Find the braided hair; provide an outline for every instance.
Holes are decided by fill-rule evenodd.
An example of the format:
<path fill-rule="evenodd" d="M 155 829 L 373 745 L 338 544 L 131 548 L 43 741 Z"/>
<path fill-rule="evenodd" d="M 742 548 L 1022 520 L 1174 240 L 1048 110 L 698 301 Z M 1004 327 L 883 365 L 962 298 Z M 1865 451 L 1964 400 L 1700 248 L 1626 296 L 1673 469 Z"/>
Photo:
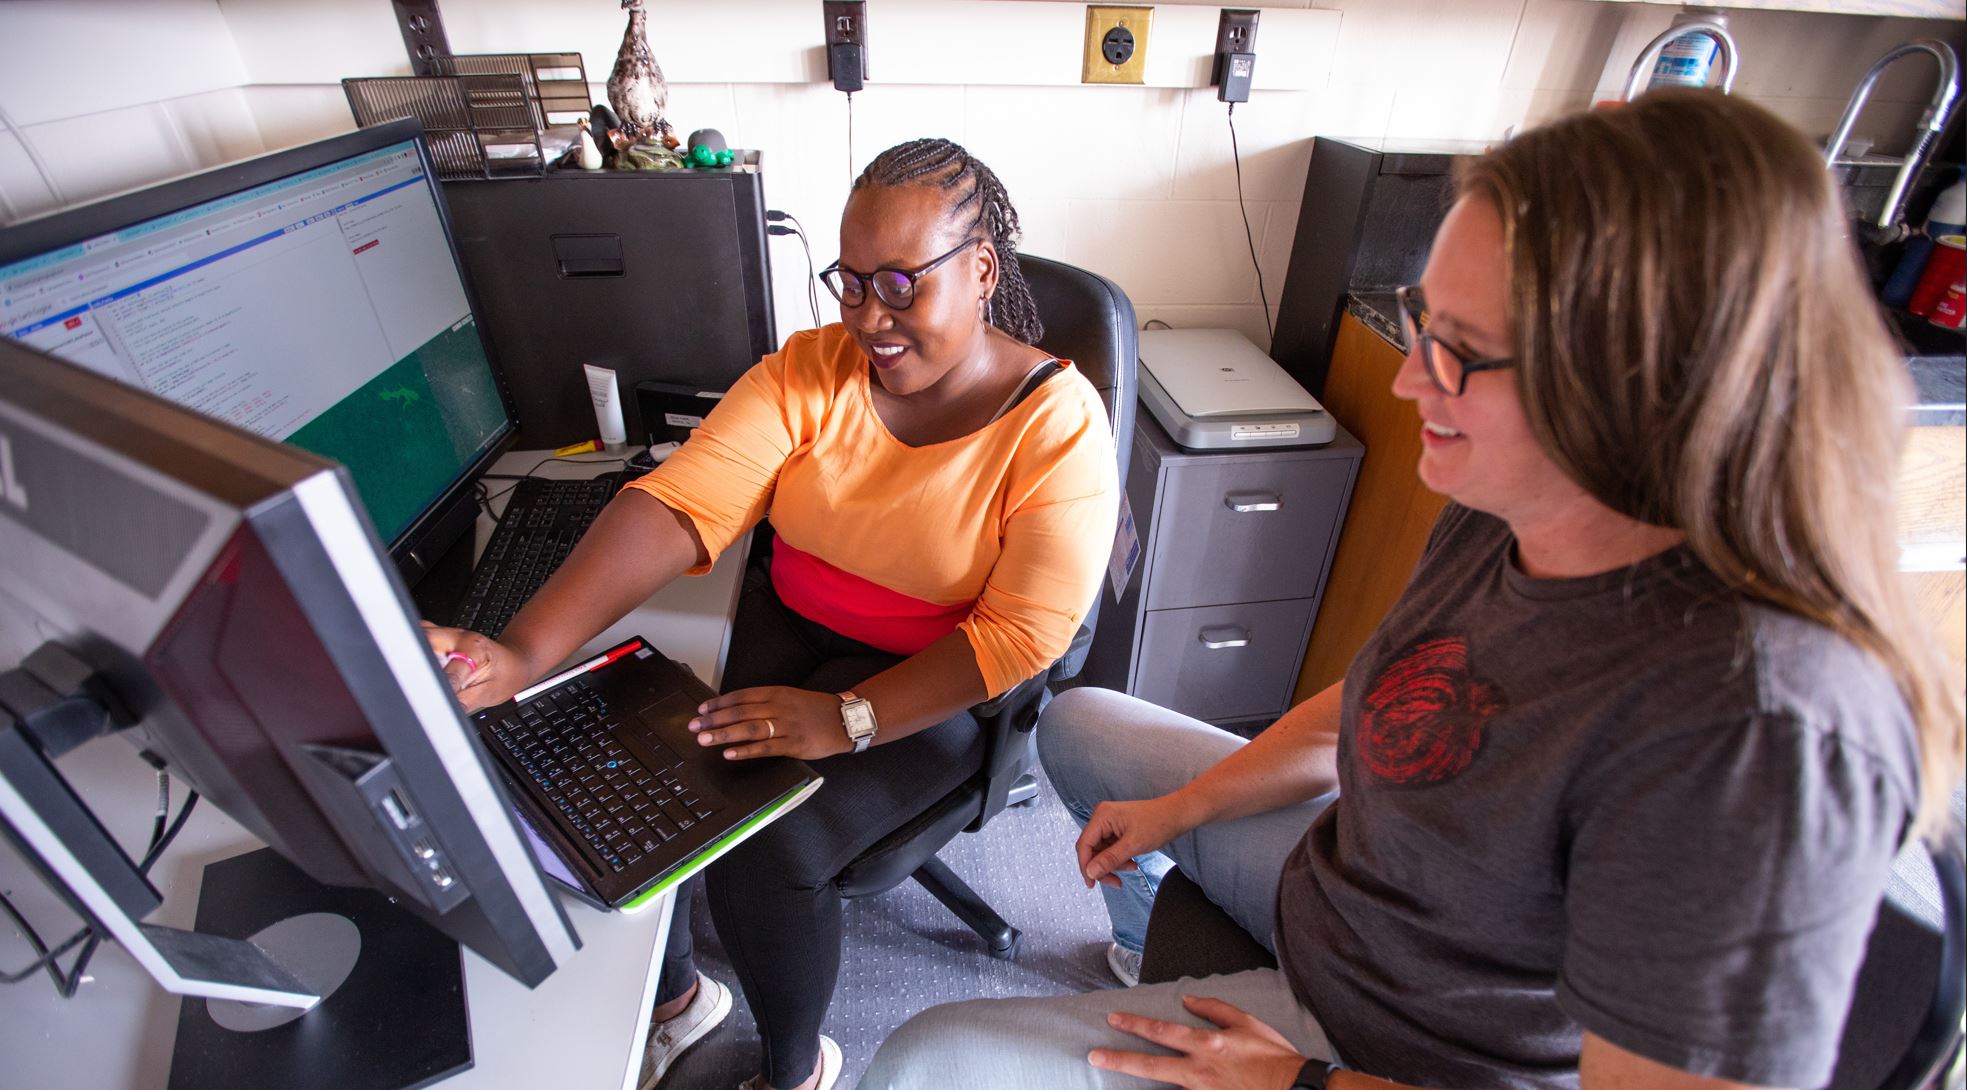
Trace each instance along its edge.
<path fill-rule="evenodd" d="M 953 193 L 946 214 L 963 222 L 967 232 L 974 233 L 980 226 L 998 254 L 999 274 L 989 307 L 991 324 L 1025 344 L 1035 344 L 1043 336 L 1043 326 L 1015 252 L 1021 233 L 1018 217 L 1001 182 L 991 170 L 956 143 L 943 138 L 924 138 L 897 145 L 878 155 L 855 180 L 853 191 L 869 187 L 932 186 Z"/>

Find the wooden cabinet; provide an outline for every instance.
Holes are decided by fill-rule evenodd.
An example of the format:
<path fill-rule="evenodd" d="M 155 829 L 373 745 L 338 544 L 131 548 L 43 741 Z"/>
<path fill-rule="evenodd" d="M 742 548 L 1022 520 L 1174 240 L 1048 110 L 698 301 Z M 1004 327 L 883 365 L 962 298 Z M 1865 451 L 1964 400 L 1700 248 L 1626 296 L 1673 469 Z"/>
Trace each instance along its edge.
<path fill-rule="evenodd" d="M 1967 572 L 1963 571 L 1967 532 L 1967 427 L 1952 425 L 1912 427 L 1898 477 L 1898 536 L 1909 569 L 1903 575 L 1911 587 L 1916 609 L 1947 654 L 1952 670 L 1952 687 L 1955 692 L 1967 691 Z"/>
<path fill-rule="evenodd" d="M 1390 387 L 1404 356 L 1401 351 L 1348 312 L 1341 321 L 1321 403 L 1360 440 L 1366 451 L 1328 582 L 1330 589 L 1312 632 L 1293 702 L 1308 698 L 1342 678 L 1347 665 L 1406 586 L 1430 531 L 1446 500 L 1421 484 L 1416 470 L 1422 449 L 1419 417 L 1412 403 L 1395 398 Z"/>
<path fill-rule="evenodd" d="M 1326 587 L 1335 538 L 1343 521 L 1360 462 L 1361 446 L 1343 427 L 1326 447 L 1194 453 L 1178 446 L 1146 410 L 1138 413 L 1126 489 L 1142 545 L 1139 563 L 1118 603 L 1106 592 L 1083 683 L 1120 690 L 1188 715 L 1219 724 L 1269 724 L 1290 705 L 1308 634 Z"/>

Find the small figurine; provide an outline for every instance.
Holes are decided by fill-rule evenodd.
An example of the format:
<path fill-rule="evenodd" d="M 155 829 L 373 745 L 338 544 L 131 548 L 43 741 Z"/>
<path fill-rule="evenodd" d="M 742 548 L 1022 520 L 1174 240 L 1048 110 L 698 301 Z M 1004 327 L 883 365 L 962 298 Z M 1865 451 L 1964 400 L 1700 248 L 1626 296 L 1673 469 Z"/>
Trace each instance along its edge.
<path fill-rule="evenodd" d="M 608 100 L 620 118 L 623 131 L 637 139 L 660 140 L 674 148 L 671 127 L 665 117 L 667 106 L 667 88 L 660 68 L 647 42 L 645 0 L 622 0 L 622 8 L 631 12 L 614 68 L 607 83 Z"/>
<path fill-rule="evenodd" d="M 602 169 L 604 162 L 602 154 L 590 131 L 590 123 L 588 118 L 580 118 L 577 122 L 578 129 L 577 138 L 578 164 L 581 169 L 593 171 Z"/>

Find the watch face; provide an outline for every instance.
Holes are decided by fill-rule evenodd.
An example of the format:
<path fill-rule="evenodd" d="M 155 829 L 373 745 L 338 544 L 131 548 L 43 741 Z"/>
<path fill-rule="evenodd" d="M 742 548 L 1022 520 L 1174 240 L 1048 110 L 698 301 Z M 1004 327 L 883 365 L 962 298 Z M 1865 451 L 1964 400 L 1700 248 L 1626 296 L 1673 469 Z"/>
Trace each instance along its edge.
<path fill-rule="evenodd" d="M 870 710 L 864 703 L 856 702 L 843 706 L 843 717 L 848 734 L 856 737 L 873 732 L 875 728 L 873 716 Z"/>

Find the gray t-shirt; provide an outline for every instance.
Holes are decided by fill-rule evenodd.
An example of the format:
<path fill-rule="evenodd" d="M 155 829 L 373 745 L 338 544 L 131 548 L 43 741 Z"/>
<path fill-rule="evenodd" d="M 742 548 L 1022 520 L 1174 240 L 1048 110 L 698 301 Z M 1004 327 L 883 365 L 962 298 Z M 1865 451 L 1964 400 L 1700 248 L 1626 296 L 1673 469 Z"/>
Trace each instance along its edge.
<path fill-rule="evenodd" d="M 1576 1085 L 1582 1030 L 1677 1069 L 1771 1086 L 1818 1087 L 1828 1081 L 1854 975 L 1916 797 L 1917 749 L 1909 713 L 1880 664 L 1825 628 L 1729 594 L 1682 547 L 1619 571 L 1579 579 L 1533 580 L 1515 566 L 1513 538 L 1501 520 L 1450 504 L 1408 588 L 1351 664 L 1345 682 L 1338 764 L 1341 794 L 1288 858 L 1279 889 L 1278 953 L 1283 970 L 1349 1065 L 1371 1075 L 1437 1087 Z"/>

